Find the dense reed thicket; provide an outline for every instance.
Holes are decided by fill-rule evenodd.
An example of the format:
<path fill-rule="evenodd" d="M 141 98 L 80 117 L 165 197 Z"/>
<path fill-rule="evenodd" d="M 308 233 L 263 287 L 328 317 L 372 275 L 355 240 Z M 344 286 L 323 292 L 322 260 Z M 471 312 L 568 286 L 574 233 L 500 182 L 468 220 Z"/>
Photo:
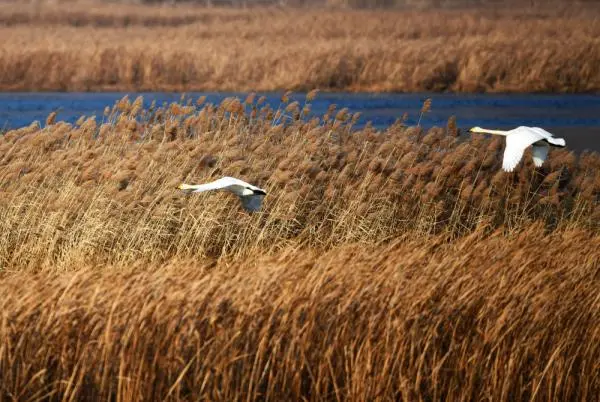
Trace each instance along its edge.
<path fill-rule="evenodd" d="M 150 266 L 90 268 L 67 274 L 23 274 L 0 280 L 0 399 L 11 400 L 156 400 L 271 401 L 294 400 L 428 400 L 445 401 L 488 400 L 500 401 L 595 400 L 600 393 L 600 322 L 598 249 L 600 238 L 575 229 L 548 235 L 533 227 L 509 240 L 502 235 L 461 240 L 450 245 L 434 237 L 426 241 L 404 241 L 379 247 L 345 246 L 323 254 L 293 250 L 274 259 L 255 255 L 243 261 L 215 264 L 197 260 L 175 261 L 157 269 Z"/>
<path fill-rule="evenodd" d="M 38 124 L 5 133 L 0 139 L 0 231 L 5 234 L 0 241 L 0 260 L 5 269 L 60 269 L 87 263 L 116 263 L 141 259 L 161 262 L 174 256 L 238 256 L 276 252 L 291 245 L 327 249 L 344 243 L 381 241 L 410 232 L 413 237 L 440 233 L 451 238 L 467 234 L 479 227 L 519 231 L 534 221 L 542 221 L 549 229 L 575 227 L 598 231 L 600 214 L 600 156 L 595 153 L 574 154 L 567 149 L 553 150 L 542 169 L 534 169 L 528 150 L 523 164 L 513 175 L 500 171 L 504 141 L 479 135 L 461 142 L 453 120 L 445 127 L 424 132 L 418 127 L 405 127 L 401 120 L 382 133 L 368 127 L 356 131 L 352 127 L 359 115 L 331 106 L 326 116 L 307 117 L 314 92 L 309 94 L 305 103 L 290 102 L 285 94 L 277 111 L 251 95 L 244 102 L 232 97 L 217 105 L 198 105 L 203 99 L 144 109 L 142 97 L 132 101 L 125 98 L 98 118 L 82 118 L 75 126 L 50 117 L 43 128 Z M 178 184 L 210 180 L 225 175 L 239 177 L 267 189 L 264 210 L 252 216 L 241 212 L 236 198 L 222 193 L 186 196 L 176 189 Z"/>
<path fill-rule="evenodd" d="M 352 128 L 359 115 L 331 106 L 326 116 L 310 116 L 311 91 L 304 102 L 291 102 L 287 93 L 274 109 L 252 94 L 245 100 L 230 98 L 215 106 L 196 98 L 158 107 L 125 97 L 102 115 L 67 124 L 51 114 L 46 121 L 0 135 L 0 340 L 0 400 L 404 400 L 590 400 L 600 393 L 600 306 L 597 294 L 600 278 L 600 156 L 594 153 L 577 155 L 566 149 L 552 150 L 544 167 L 534 169 L 529 150 L 515 174 L 501 172 L 502 138 L 460 135 L 452 118 L 444 128 L 405 127 L 402 119 L 385 131 Z M 182 182 L 199 182 L 224 175 L 238 176 L 268 190 L 261 212 L 247 215 L 230 193 L 183 194 L 175 188 Z"/>
<path fill-rule="evenodd" d="M 37 6 L 9 3 L 0 7 L 0 90 L 52 90 L 57 91 L 122 90 L 272 90 L 321 88 L 329 90 L 366 91 L 551 92 L 591 92 L 600 90 L 600 32 L 597 7 L 574 4 L 564 7 L 494 9 L 401 11 L 353 11 L 314 9 L 293 10 L 272 8 L 236 9 L 142 6 L 95 3 L 41 4 Z"/>

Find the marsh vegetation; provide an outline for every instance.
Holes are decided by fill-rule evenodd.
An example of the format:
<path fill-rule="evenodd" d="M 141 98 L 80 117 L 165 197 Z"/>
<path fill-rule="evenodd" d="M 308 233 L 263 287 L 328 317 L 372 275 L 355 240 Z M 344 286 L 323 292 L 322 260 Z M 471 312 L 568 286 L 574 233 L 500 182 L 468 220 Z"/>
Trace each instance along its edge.
<path fill-rule="evenodd" d="M 484 92 L 596 92 L 600 89 L 600 29 L 597 23 L 599 9 L 591 3 L 539 8 L 518 7 L 459 9 L 440 9 L 378 11 L 304 8 L 291 10 L 284 8 L 201 8 L 188 5 L 173 7 L 99 3 L 68 3 L 28 5 L 20 3 L 0 4 L 0 90 L 89 91 L 202 91 L 206 90 L 237 91 L 301 90 L 386 91 L 414 92 L 431 91 Z"/>
<path fill-rule="evenodd" d="M 123 99 L 96 119 L 83 117 L 75 125 L 62 122 L 55 116 L 0 136 L 0 267 L 0 396 L 6 399 L 237 400 L 460 400 L 490 398 L 497 400 L 588 399 L 599 393 L 599 339 L 600 156 L 594 153 L 574 154 L 567 149 L 553 150 L 543 168 L 534 169 L 529 154 L 514 174 L 501 172 L 502 141 L 479 136 L 459 141 L 455 121 L 427 131 L 398 122 L 385 131 L 352 128 L 358 115 L 332 106 L 326 116 L 306 117 L 314 92 L 298 104 L 284 95 L 278 108 L 264 104 L 261 98 L 229 99 L 218 105 L 207 105 L 199 98 L 166 105 L 144 105 L 143 99 Z M 175 188 L 183 181 L 203 181 L 223 175 L 242 177 L 268 190 L 261 213 L 245 214 L 234 197 L 217 193 L 187 197 Z"/>

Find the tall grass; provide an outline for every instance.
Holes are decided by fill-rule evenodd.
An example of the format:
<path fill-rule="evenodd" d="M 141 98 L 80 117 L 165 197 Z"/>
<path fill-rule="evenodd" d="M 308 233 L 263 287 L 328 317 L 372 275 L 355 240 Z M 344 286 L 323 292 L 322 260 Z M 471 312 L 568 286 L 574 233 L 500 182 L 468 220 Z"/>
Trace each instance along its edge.
<path fill-rule="evenodd" d="M 245 400 L 277 401 L 286 400 L 435 400 L 456 401 L 489 399 L 499 401 L 595 400 L 600 391 L 600 323 L 598 250 L 600 237 L 576 230 L 548 235 L 533 227 L 510 240 L 502 235 L 461 240 L 449 245 L 434 237 L 426 241 L 403 241 L 379 247 L 346 246 L 324 253 L 290 251 L 274 258 L 255 255 L 245 261 L 213 263 L 195 260 L 174 260 L 162 267 L 147 266 L 80 269 L 70 274 L 22 274 L 0 280 L 0 398 L 7 400 Z"/>
<path fill-rule="evenodd" d="M 502 227 L 508 232 L 519 231 L 538 220 L 550 229 L 576 227 L 597 231 L 600 214 L 600 157 L 596 153 L 577 155 L 567 149 L 553 150 L 542 169 L 534 169 L 529 150 L 515 174 L 501 172 L 503 141 L 479 135 L 461 142 L 452 126 L 424 131 L 419 127 L 407 127 L 400 121 L 381 133 L 371 128 L 353 129 L 358 115 L 332 105 L 323 117 L 307 116 L 312 92 L 302 104 L 284 99 L 276 111 L 253 96 L 245 101 L 230 97 L 218 105 L 198 105 L 203 99 L 144 109 L 142 97 L 132 101 L 125 97 L 100 118 L 82 118 L 76 125 L 55 121 L 51 115 L 43 128 L 37 124 L 11 131 L 0 137 L 0 229 L 3 233 L 0 260 L 5 269 L 60 269 L 86 263 L 115 263 L 138 260 L 161 262 L 175 256 L 240 256 L 276 252 L 291 245 L 327 249 L 349 242 L 370 242 L 393 238 L 409 231 L 413 237 L 441 234 L 453 239 L 483 226 L 491 230 Z M 225 175 L 240 177 L 267 189 L 263 212 L 251 216 L 241 211 L 237 198 L 221 193 L 186 196 L 175 188 L 182 182 L 202 182 Z"/>
<path fill-rule="evenodd" d="M 452 118 L 446 128 L 405 127 L 402 119 L 385 131 L 353 128 L 359 115 L 331 105 L 325 116 L 312 117 L 308 113 L 316 92 L 309 93 L 303 102 L 292 102 L 287 92 L 276 109 L 251 94 L 245 99 L 230 98 L 215 106 L 200 98 L 159 106 L 124 98 L 96 118 L 83 116 L 75 125 L 64 122 L 56 115 L 0 136 L 0 338 L 0 400 L 482 400 L 590 400 L 600 393 L 599 344 L 600 155 L 593 153 L 575 154 L 566 149 L 552 150 L 544 167 L 534 169 L 529 150 L 515 174 L 501 172 L 502 138 L 461 137 Z M 261 212 L 246 214 L 232 194 L 210 193 L 187 196 L 175 189 L 182 182 L 199 182 L 231 174 L 266 188 L 267 195 Z M 420 112 L 436 106 L 426 103 Z"/>
<path fill-rule="evenodd" d="M 498 10 L 481 8 L 456 11 L 433 10 L 415 11 L 353 11 L 314 9 L 291 10 L 270 8 L 232 9 L 89 4 L 49 5 L 43 3 L 36 7 L 10 3 L 0 8 L 0 90 L 52 90 L 57 91 L 128 90 L 280 90 L 289 89 L 306 90 L 316 87 L 329 90 L 362 91 L 554 92 L 592 92 L 600 90 L 600 74 L 596 66 L 600 64 L 600 30 L 597 23 L 598 9 L 589 5 L 534 9 L 519 7 Z"/>

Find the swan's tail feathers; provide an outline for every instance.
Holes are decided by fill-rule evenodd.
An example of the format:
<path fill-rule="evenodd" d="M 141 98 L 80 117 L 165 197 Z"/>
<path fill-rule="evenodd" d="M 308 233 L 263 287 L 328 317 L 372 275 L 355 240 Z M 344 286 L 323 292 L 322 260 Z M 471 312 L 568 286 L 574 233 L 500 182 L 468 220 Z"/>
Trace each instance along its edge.
<path fill-rule="evenodd" d="M 556 138 L 552 137 L 547 139 L 549 143 L 553 145 L 554 146 L 561 147 L 565 147 L 566 145 L 566 143 L 564 139 L 562 138 Z"/>

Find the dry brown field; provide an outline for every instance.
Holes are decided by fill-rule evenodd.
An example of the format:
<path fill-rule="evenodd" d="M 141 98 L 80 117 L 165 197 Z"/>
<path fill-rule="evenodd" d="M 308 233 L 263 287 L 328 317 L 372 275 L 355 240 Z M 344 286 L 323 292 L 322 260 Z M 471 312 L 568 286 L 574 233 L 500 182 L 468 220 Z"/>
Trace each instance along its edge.
<path fill-rule="evenodd" d="M 302 103 L 290 103 L 283 95 L 280 107 L 271 108 L 255 97 L 206 106 L 201 99 L 186 99 L 170 105 L 143 105 L 142 99 L 124 99 L 100 116 L 68 124 L 55 117 L 0 136 L 0 342 L 0 400 L 270 400 L 432 400 L 459 401 L 470 400 L 593 400 L 600 392 L 600 155 L 593 153 L 575 154 L 567 149 L 552 150 L 544 167 L 534 169 L 529 150 L 516 173 L 501 173 L 502 141 L 458 132 L 454 122 L 427 131 L 398 122 L 384 132 L 352 128 L 357 115 L 332 106 L 326 116 L 307 118 L 312 94 Z M 175 189 L 180 182 L 200 182 L 226 175 L 238 176 L 267 189 L 262 211 L 246 214 L 232 195 L 220 193 L 185 195 Z"/>
<path fill-rule="evenodd" d="M 282 90 L 399 91 L 518 92 L 596 92 L 600 90 L 600 29 L 597 3 L 562 2 L 559 6 L 536 7 L 518 6 L 457 9 L 343 10 L 336 8 L 309 8 L 293 9 L 277 7 L 235 8 L 204 8 L 196 6 L 133 5 L 114 3 L 38 1 L 33 3 L 9 2 L 0 5 L 0 90 L 103 91 Z"/>

